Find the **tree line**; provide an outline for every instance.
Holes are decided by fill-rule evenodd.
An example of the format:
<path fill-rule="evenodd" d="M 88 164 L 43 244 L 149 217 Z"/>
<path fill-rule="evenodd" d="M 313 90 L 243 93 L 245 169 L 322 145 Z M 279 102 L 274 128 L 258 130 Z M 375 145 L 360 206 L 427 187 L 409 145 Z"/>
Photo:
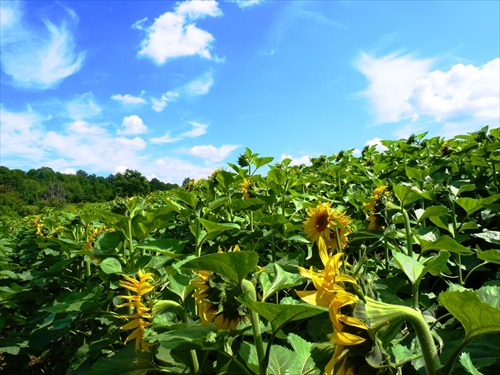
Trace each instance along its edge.
<path fill-rule="evenodd" d="M 0 166 L 0 217 L 7 216 L 24 216 L 38 213 L 45 207 L 60 207 L 69 203 L 89 203 L 106 202 L 119 197 L 128 197 L 147 194 L 156 191 L 165 191 L 179 186 L 177 184 L 165 183 L 155 178 L 149 180 L 138 171 L 128 169 L 122 173 L 112 174 L 107 177 L 98 176 L 79 170 L 74 174 L 68 174 L 57 172 L 48 167 L 43 167 L 25 172 L 19 169 L 10 169 L 4 166 Z"/>

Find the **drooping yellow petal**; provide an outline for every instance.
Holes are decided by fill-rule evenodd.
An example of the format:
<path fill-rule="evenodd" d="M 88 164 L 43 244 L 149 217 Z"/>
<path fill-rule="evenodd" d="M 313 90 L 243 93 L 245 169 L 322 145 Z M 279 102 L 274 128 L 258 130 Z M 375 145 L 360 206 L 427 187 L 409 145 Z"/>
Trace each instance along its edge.
<path fill-rule="evenodd" d="M 334 331 L 331 335 L 331 337 L 332 341 L 333 341 L 339 345 L 347 346 L 351 346 L 356 345 L 363 343 L 365 339 L 359 336 L 346 332 L 342 332 Z"/>

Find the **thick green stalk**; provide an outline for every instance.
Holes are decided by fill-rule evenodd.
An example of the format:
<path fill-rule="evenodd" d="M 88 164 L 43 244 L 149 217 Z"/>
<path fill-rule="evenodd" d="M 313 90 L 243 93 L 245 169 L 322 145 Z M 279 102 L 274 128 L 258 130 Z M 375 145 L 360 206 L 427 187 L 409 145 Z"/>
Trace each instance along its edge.
<path fill-rule="evenodd" d="M 390 324 L 397 324 L 404 321 L 410 322 L 414 328 L 423 354 L 427 375 L 436 375 L 438 370 L 441 366 L 435 344 L 429 327 L 425 321 L 420 311 L 406 306 L 388 304 L 365 296 L 366 302 L 365 306 L 367 317 L 370 321 L 370 329 L 375 331 Z"/>
<path fill-rule="evenodd" d="M 259 365 L 259 375 L 267 375 L 267 366 L 265 362 L 265 355 L 264 348 L 260 326 L 260 321 L 259 316 L 256 312 L 252 310 L 250 315 L 250 319 L 253 331 L 254 338 L 257 354 Z M 253 300 L 257 302 L 257 297 L 255 288 L 252 282 L 248 280 L 244 279 L 241 284 L 243 292 L 248 292 L 249 297 Z"/>
<path fill-rule="evenodd" d="M 413 238 L 411 230 L 410 221 L 409 216 L 407 212 L 404 208 L 402 208 L 402 212 L 404 220 L 406 237 L 407 245 L 407 255 L 411 257 L 412 257 L 413 253 L 412 249 L 413 245 Z"/>

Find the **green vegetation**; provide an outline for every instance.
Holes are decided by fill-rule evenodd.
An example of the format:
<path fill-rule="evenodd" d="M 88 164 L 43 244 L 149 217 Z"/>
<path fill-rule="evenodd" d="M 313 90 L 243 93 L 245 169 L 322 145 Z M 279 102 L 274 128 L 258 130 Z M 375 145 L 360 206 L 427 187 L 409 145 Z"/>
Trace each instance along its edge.
<path fill-rule="evenodd" d="M 62 208 L 67 204 L 75 204 L 89 202 L 108 202 L 118 197 L 129 197 L 139 195 L 145 195 L 151 192 L 168 190 L 179 186 L 178 185 L 165 183 L 155 178 L 149 182 L 140 172 L 128 169 L 123 173 L 117 173 L 106 178 L 88 174 L 82 170 L 77 171 L 76 174 L 65 174 L 53 171 L 51 168 L 45 167 L 30 170 L 26 173 L 21 170 L 0 166 L 0 218 L 15 217 L 41 213 L 43 208 Z"/>
<path fill-rule="evenodd" d="M 425 138 L 425 133 L 394 141 L 383 141 L 384 153 L 367 146 L 358 158 L 349 150 L 313 159 L 312 166 L 291 166 L 289 158 L 272 166 L 273 158 L 260 156 L 248 149 L 226 170 L 217 170 L 205 180 L 186 180 L 182 187 L 148 193 L 139 173 L 101 180 L 103 191 L 124 196 L 105 203 L 84 205 L 67 210 L 47 209 L 37 215 L 7 217 L 6 210 L 0 228 L 0 371 L 11 374 L 260 374 L 497 374 L 500 352 L 500 129 L 485 129 L 451 139 Z M 69 180 L 81 178 L 84 197 L 91 177 L 80 173 L 63 181 L 51 177 L 49 170 L 22 172 L 2 169 L 2 176 L 19 176 L 3 180 L 2 200 L 11 194 L 27 205 L 40 205 L 44 192 L 55 183 L 68 192 Z M 257 173 L 267 165 L 266 175 Z"/>

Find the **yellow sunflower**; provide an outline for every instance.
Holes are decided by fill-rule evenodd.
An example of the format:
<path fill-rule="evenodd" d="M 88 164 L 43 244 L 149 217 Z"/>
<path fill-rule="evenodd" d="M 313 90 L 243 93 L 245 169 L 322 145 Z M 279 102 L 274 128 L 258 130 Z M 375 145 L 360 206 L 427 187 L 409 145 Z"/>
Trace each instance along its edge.
<path fill-rule="evenodd" d="M 330 209 L 332 204 L 319 202 L 316 208 L 311 207 L 308 212 L 308 219 L 304 221 L 304 231 L 318 247 L 320 256 L 324 265 L 330 256 L 330 249 L 340 251 L 345 247 L 348 241 L 347 235 L 352 232 L 351 225 L 351 221 L 350 217 L 342 212 Z"/>
<path fill-rule="evenodd" d="M 390 193 L 386 185 L 381 185 L 375 189 L 369 203 L 365 204 L 365 208 L 369 209 L 369 213 L 368 222 L 369 220 L 368 230 L 377 230 L 384 229 L 386 223 L 382 213 L 385 204 L 384 197 L 387 197 Z"/>
<path fill-rule="evenodd" d="M 235 298 L 241 294 L 241 289 L 239 285 L 225 279 L 219 275 L 209 271 L 202 270 L 197 272 L 197 278 L 190 283 L 196 288 L 193 294 L 198 311 L 199 316 L 203 326 L 212 323 L 219 329 L 228 329 L 232 331 L 236 330 L 239 323 L 247 321 L 248 317 L 248 312 L 245 306 L 239 303 Z M 228 252 L 237 252 L 241 249 L 236 245 L 233 250 L 232 246 Z M 220 249 L 218 253 L 223 253 Z"/>
<path fill-rule="evenodd" d="M 251 198 L 252 196 L 251 191 L 252 187 L 251 186 L 251 182 L 250 178 L 244 178 L 241 184 L 241 188 L 243 193 L 243 197 L 246 199 Z"/>
<path fill-rule="evenodd" d="M 130 341 L 136 339 L 135 348 L 136 351 L 140 349 L 149 353 L 149 348 L 152 344 L 145 341 L 143 337 L 147 326 L 151 325 L 150 321 L 152 317 L 148 312 L 151 309 L 145 305 L 143 299 L 145 295 L 151 292 L 154 288 L 154 286 L 150 284 L 148 280 L 153 281 L 153 273 L 145 273 L 139 269 L 138 274 L 139 280 L 130 277 L 126 275 L 122 275 L 126 281 L 121 282 L 120 286 L 129 290 L 136 294 L 132 295 L 123 295 L 118 297 L 127 300 L 128 302 L 118 305 L 117 308 L 128 307 L 133 310 L 133 314 L 130 315 L 118 316 L 122 319 L 133 319 L 119 329 L 124 330 L 134 330 L 125 340 L 125 344 Z"/>
<path fill-rule="evenodd" d="M 344 331 L 348 325 L 350 331 L 363 330 L 369 329 L 365 324 L 358 319 L 351 316 L 346 312 L 352 312 L 352 306 L 358 302 L 358 297 L 351 293 L 345 290 L 346 283 L 353 284 L 357 284 L 354 278 L 341 272 L 343 253 L 338 253 L 323 262 L 325 267 L 325 270 L 315 271 L 311 268 L 308 270 L 299 266 L 299 272 L 304 276 L 312 280 L 316 290 L 304 291 L 296 291 L 297 294 L 303 301 L 316 306 L 328 307 L 329 311 L 329 315 L 333 328 L 333 332 L 330 336 L 331 341 L 335 343 L 335 351 L 330 361 L 325 368 L 325 374 L 329 375 L 338 374 L 349 374 L 355 371 L 351 368 L 347 368 L 347 357 L 337 372 L 334 372 L 335 367 L 344 357 L 347 352 L 346 347 L 357 345 L 364 342 L 365 338 L 349 332 Z"/>

